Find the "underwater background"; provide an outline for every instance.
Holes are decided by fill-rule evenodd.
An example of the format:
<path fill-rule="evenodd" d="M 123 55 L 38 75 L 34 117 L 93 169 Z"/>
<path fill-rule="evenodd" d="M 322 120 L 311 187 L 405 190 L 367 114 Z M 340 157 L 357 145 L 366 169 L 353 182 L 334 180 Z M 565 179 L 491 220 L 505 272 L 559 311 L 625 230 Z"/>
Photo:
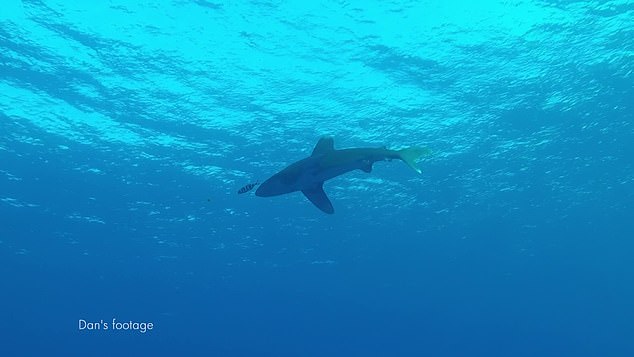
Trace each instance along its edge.
<path fill-rule="evenodd" d="M 634 356 L 634 1 L 617 1 L 221 1 L 208 0 L 134 1 L 3 1 L 0 12 L 0 356 L 85 355 L 264 356 Z M 334 136 L 336 148 L 425 146 L 433 153 L 420 161 L 421 175 L 399 161 L 378 162 L 370 174 L 356 170 L 324 184 L 336 212 L 326 216 L 299 193 L 267 198 L 236 192 L 247 183 L 261 182 L 289 164 L 308 156 L 321 136 Z M 153 322 L 152 331 L 80 329 L 79 321 Z"/>

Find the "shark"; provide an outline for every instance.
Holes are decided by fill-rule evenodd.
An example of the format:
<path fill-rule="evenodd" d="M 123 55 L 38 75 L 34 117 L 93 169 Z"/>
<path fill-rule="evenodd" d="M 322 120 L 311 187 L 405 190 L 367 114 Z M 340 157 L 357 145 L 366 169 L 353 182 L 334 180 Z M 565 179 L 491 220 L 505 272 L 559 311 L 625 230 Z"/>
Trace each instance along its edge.
<path fill-rule="evenodd" d="M 315 147 L 310 156 L 291 164 L 260 184 L 255 193 L 256 196 L 263 197 L 277 196 L 299 191 L 313 204 L 323 212 L 329 214 L 334 214 L 333 205 L 323 189 L 324 182 L 353 170 L 361 170 L 367 173 L 372 172 L 374 162 L 396 159 L 401 160 L 417 173 L 422 173 L 421 169 L 416 165 L 416 161 L 423 155 L 429 154 L 429 149 L 418 147 L 411 147 L 398 150 L 390 150 L 385 147 L 373 148 L 361 148 L 335 149 L 333 137 L 321 137 Z"/>

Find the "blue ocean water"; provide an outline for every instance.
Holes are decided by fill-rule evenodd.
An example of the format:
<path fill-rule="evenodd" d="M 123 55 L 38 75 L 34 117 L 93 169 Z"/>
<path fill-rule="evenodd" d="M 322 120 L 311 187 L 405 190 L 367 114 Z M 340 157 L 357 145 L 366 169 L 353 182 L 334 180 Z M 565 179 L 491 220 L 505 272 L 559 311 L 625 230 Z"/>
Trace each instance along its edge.
<path fill-rule="evenodd" d="M 634 356 L 634 28 L 634 3 L 628 0 L 560 1 L 247 1 L 185 0 L 158 1 L 3 1 L 0 12 L 0 356 L 87 355 L 268 356 Z M 421 175 L 397 161 L 376 163 L 370 174 L 358 170 L 328 181 L 324 187 L 337 212 L 324 215 L 299 193 L 267 198 L 235 193 L 245 184 L 266 179 L 289 164 L 309 155 L 321 136 L 334 136 L 336 148 L 425 146 L 433 153 L 420 161 Z M 153 323 L 152 331 L 113 329 L 112 320 Z M 110 323 L 109 329 L 81 328 L 81 321 Z"/>

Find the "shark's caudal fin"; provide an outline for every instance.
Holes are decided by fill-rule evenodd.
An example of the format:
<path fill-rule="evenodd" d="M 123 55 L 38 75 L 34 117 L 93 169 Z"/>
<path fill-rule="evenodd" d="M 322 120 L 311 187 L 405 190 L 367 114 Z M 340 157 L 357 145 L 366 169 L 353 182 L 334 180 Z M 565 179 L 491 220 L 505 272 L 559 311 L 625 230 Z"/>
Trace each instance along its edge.
<path fill-rule="evenodd" d="M 428 155 L 432 152 L 428 148 L 415 147 L 411 147 L 396 151 L 400 157 L 406 164 L 417 172 L 422 174 L 422 170 L 416 165 L 416 162 L 420 157 Z"/>

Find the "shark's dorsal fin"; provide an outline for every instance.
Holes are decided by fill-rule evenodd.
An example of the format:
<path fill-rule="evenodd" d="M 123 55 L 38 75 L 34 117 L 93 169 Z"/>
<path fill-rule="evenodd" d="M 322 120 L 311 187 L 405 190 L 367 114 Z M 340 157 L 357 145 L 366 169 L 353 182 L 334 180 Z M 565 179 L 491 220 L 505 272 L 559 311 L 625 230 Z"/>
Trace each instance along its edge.
<path fill-rule="evenodd" d="M 328 152 L 334 150 L 334 139 L 331 137 L 322 137 L 318 142 L 314 148 L 311 156 L 314 156 L 323 154 Z"/>
<path fill-rule="evenodd" d="M 329 199 L 323 189 L 323 181 L 317 185 L 308 189 L 302 190 L 302 192 L 306 197 L 308 199 L 317 207 L 324 212 L 330 214 L 334 213 L 334 209 Z"/>

